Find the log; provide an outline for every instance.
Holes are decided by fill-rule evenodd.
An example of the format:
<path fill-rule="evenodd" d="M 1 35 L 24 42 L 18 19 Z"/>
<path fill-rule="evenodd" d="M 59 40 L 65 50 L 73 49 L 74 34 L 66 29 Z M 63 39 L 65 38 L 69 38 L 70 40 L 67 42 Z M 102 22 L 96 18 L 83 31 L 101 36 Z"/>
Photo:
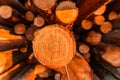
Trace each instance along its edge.
<path fill-rule="evenodd" d="M 83 55 L 83 56 L 88 63 L 91 61 L 91 54 L 89 52 Z"/>
<path fill-rule="evenodd" d="M 108 20 L 113 20 L 117 18 L 118 18 L 118 14 L 116 12 L 112 11 L 108 14 Z"/>
<path fill-rule="evenodd" d="M 90 50 L 90 48 L 87 44 L 83 43 L 77 43 L 79 52 L 82 54 L 85 54 L 89 52 Z"/>
<path fill-rule="evenodd" d="M 119 27 L 120 23 L 120 18 L 119 17 L 115 19 L 110 21 L 113 27 L 112 28 L 113 30 L 118 29 L 120 29 L 120 25 Z"/>
<path fill-rule="evenodd" d="M 65 67 L 67 68 L 63 67 L 57 69 L 55 70 L 59 72 L 63 75 L 62 76 L 61 80 L 84 80 L 84 79 L 88 80 L 92 80 L 92 73 L 90 68 L 88 64 L 83 57 L 77 54 L 76 56 L 75 54 L 75 56 L 71 62 Z"/>
<path fill-rule="evenodd" d="M 7 19 L 11 17 L 12 15 L 12 8 L 11 7 L 6 5 L 2 5 L 1 7 L 0 5 L 0 15 L 3 19 Z M 4 11 L 5 11 L 5 12 L 4 13 Z"/>
<path fill-rule="evenodd" d="M 98 48 L 93 48 L 92 53 L 95 55 L 92 55 L 92 59 L 93 63 L 94 64 L 94 62 L 99 64 L 97 65 L 100 65 L 104 68 L 106 69 L 117 78 L 118 78 L 118 80 L 120 79 L 120 74 L 119 67 L 115 67 L 111 65 L 111 64 L 107 62 L 103 59 L 102 59 L 100 54 L 101 52 L 101 50 L 96 49 Z M 94 66 L 96 65 L 94 65 L 92 65 Z"/>
<path fill-rule="evenodd" d="M 78 32 L 78 33 L 84 33 L 84 32 L 87 32 L 95 27 L 94 26 L 99 26 L 95 24 L 95 21 L 94 20 L 95 20 L 95 17 L 100 16 L 100 15 L 95 15 L 95 14 L 92 14 L 92 15 L 86 17 L 85 19 L 82 20 L 80 26 L 79 25 L 77 25 L 78 27 L 73 27 L 73 28 L 75 32 Z M 99 18 L 98 19 L 96 19 L 97 22 L 98 22 L 99 25 L 99 23 L 98 20 L 99 20 Z M 104 20 L 102 20 L 103 22 Z M 102 16 L 103 17 L 103 16 Z M 104 19 L 104 18 L 103 18 Z M 75 25 L 74 26 L 75 26 Z"/>
<path fill-rule="evenodd" d="M 101 41 L 102 37 L 101 33 L 94 31 L 90 31 L 87 36 L 86 38 L 86 42 L 90 44 L 91 45 L 98 45 Z"/>
<path fill-rule="evenodd" d="M 110 6 L 114 5 L 115 9 L 116 10 L 109 9 L 105 11 L 108 2 L 114 0 L 21 0 L 23 1 L 17 0 L 15 1 L 11 0 L 12 3 L 18 1 L 23 7 L 24 3 L 26 7 L 25 11 L 21 12 L 22 10 L 17 9 L 14 4 L 6 4 L 10 0 L 0 1 L 1 2 L 5 2 L 5 4 L 0 3 L 0 8 L 4 6 L 10 7 L 1 9 L 0 10 L 0 25 L 0 40 L 0 77 L 3 76 L 0 79 L 4 80 L 4 78 L 8 80 L 54 80 L 52 79 L 61 80 L 95 80 L 93 79 L 100 80 L 94 76 L 92 71 L 94 71 L 100 79 L 105 80 L 120 80 L 120 44 L 119 31 L 120 31 L 118 14 L 120 13 L 119 1 L 117 0 L 112 3 L 111 2 Z M 22 69 L 18 70 L 20 72 L 15 73 L 11 71 L 14 66 L 25 60 L 26 65 L 24 65 Z M 109 15 L 111 11 L 115 11 L 117 18 L 113 13 Z M 81 53 L 75 55 L 77 49 Z M 107 19 L 105 15 L 110 16 L 110 20 Z M 106 42 L 103 44 L 102 46 L 102 42 Z M 59 68 L 61 70 L 55 70 Z M 2 27 L 2 25 L 6 25 Z M 15 52 L 16 54 L 12 54 Z M 90 63 L 90 67 L 89 64 L 87 64 Z"/>
<path fill-rule="evenodd" d="M 107 9 L 105 13 L 104 14 L 105 18 L 106 16 L 106 20 L 109 20 L 110 18 L 108 15 L 110 14 L 111 15 L 111 20 L 113 17 L 113 19 L 117 17 L 118 15 L 119 12 L 120 14 L 119 10 L 120 12 L 119 8 L 120 10 L 119 3 L 120 5 L 120 1 L 118 0 L 112 0 L 110 4 L 107 5 Z"/>
<path fill-rule="evenodd" d="M 74 2 L 70 1 L 63 1 L 57 5 L 55 12 L 57 19 L 61 22 L 65 24 L 72 23 L 75 21 L 78 15 L 78 8 L 76 7 Z M 69 13 L 69 14 L 68 15 L 68 13 Z"/>
<path fill-rule="evenodd" d="M 92 62 L 92 67 L 94 68 L 94 72 L 100 79 L 101 80 L 119 80 L 119 78 L 115 77 L 111 72 L 107 70 L 102 66 L 99 64 L 97 63 L 99 62 L 94 62 L 96 61 Z"/>
<path fill-rule="evenodd" d="M 34 68 L 33 70 L 34 65 L 32 64 L 33 65 L 27 64 L 26 67 L 21 70 L 21 72 L 20 72 L 15 76 L 11 79 L 14 80 L 35 80 L 36 77 L 34 73 Z"/>
<path fill-rule="evenodd" d="M 11 34 L 10 34 L 9 30 L 1 29 L 0 30 L 0 51 L 10 50 L 13 49 L 23 47 L 26 45 L 26 40 L 23 36 L 19 36 Z"/>
<path fill-rule="evenodd" d="M 25 33 L 27 25 L 26 27 L 26 25 L 22 23 L 19 23 L 15 25 L 14 28 L 14 32 L 17 34 L 21 34 L 21 35 Z"/>
<path fill-rule="evenodd" d="M 62 26 L 57 24 L 53 24 L 55 25 L 50 25 L 46 26 L 40 30 L 39 30 L 36 32 L 34 40 L 32 41 L 33 43 L 33 48 L 34 54 L 37 60 L 43 64 L 50 68 L 57 68 L 67 65 L 72 59 L 75 53 L 76 48 L 75 46 L 75 42 L 73 34 Z M 60 62 L 59 63 L 59 64 L 56 63 Z M 49 31 L 49 35 L 48 33 Z"/>
<path fill-rule="evenodd" d="M 34 25 L 38 27 L 42 27 L 45 23 L 44 18 L 42 18 L 42 17 L 38 15 L 38 16 L 34 18 Z"/>
<path fill-rule="evenodd" d="M 26 72 L 23 76 L 22 79 L 19 80 L 35 80 L 36 75 L 35 77 L 34 72 L 32 69 L 30 69 L 27 71 Z M 12 79 L 15 80 L 17 79 Z"/>
<path fill-rule="evenodd" d="M 92 28 L 93 24 L 93 22 L 87 19 L 84 19 L 83 21 L 82 19 L 81 26 L 84 30 L 90 30 Z"/>
<path fill-rule="evenodd" d="M 0 80 L 10 80 L 14 75 L 15 77 L 15 74 L 22 70 L 22 67 L 23 69 L 26 64 L 25 62 L 20 62 L 22 63 L 19 63 L 14 66 L 7 71 L 2 74 L 0 74 Z"/>
<path fill-rule="evenodd" d="M 25 15 L 26 20 L 32 22 L 33 21 L 35 16 L 33 12 L 29 11 L 27 11 Z"/>
<path fill-rule="evenodd" d="M 8 21 L 3 19 L 0 17 L 0 24 L 3 25 L 11 27 L 15 26 L 14 25 L 14 24 Z"/>
<path fill-rule="evenodd" d="M 101 32 L 105 34 L 110 33 L 108 32 L 112 31 L 112 27 L 113 27 L 112 23 L 108 21 L 106 21 L 102 23 L 100 27 Z"/>
<path fill-rule="evenodd" d="M 26 35 L 27 40 L 32 41 L 34 37 L 34 32 L 39 28 L 33 25 L 32 25 L 28 28 L 27 29 L 25 33 L 25 37 Z"/>
<path fill-rule="evenodd" d="M 15 50 L 12 50 L 0 52 L 0 60 L 1 58 L 0 65 L 0 74 L 6 71 L 11 68 L 11 67 L 15 65 L 26 58 L 27 58 L 28 54 L 25 54 L 27 55 L 20 53 L 17 49 L 13 49 Z"/>
<path fill-rule="evenodd" d="M 77 3 L 77 7 L 79 7 L 79 13 L 76 23 L 77 24 L 79 25 L 82 20 L 89 15 L 99 8 L 101 6 L 105 4 L 106 4 L 112 0 L 78 0 Z"/>
<path fill-rule="evenodd" d="M 32 0 L 32 1 L 37 8 L 43 10 L 47 11 L 51 9 L 51 8 L 55 6 L 56 2 L 56 0 L 43 0 L 45 1 L 39 0 Z"/>
<path fill-rule="evenodd" d="M 26 24 L 28 23 L 24 18 L 22 14 L 10 6 L 8 5 L 1 5 L 0 8 L 0 14 L 1 18 L 8 20 L 11 22 L 19 22 L 20 21 Z"/>
<path fill-rule="evenodd" d="M 95 16 L 94 21 L 94 22 L 96 25 L 100 25 L 103 24 L 104 20 L 105 22 L 105 19 L 103 15 L 97 15 L 99 16 Z"/>
<path fill-rule="evenodd" d="M 1 2 L 0 0 L 0 5 L 9 5 L 16 9 L 22 13 L 25 14 L 26 10 L 23 5 L 18 1 L 20 0 L 2 0 Z"/>
<path fill-rule="evenodd" d="M 120 29 L 116 29 L 118 30 L 114 30 L 110 32 L 109 33 L 102 36 L 102 41 L 105 42 L 113 43 L 117 45 L 120 45 Z"/>
<path fill-rule="evenodd" d="M 46 78 L 50 75 L 50 72 L 51 70 L 44 66 L 40 64 L 35 64 L 31 63 L 33 64 L 27 64 L 26 68 L 25 68 L 14 77 L 13 78 L 12 80 L 17 80 L 15 79 L 24 80 L 35 80 L 37 77 L 38 74 L 39 78 L 43 78 L 41 79 Z"/>
<path fill-rule="evenodd" d="M 27 53 L 28 50 L 27 47 L 22 47 L 24 48 L 20 48 L 20 52 L 23 53 Z"/>
<path fill-rule="evenodd" d="M 61 74 L 60 73 L 56 73 L 54 77 L 55 80 L 61 80 Z"/>
<path fill-rule="evenodd" d="M 100 80 L 100 78 L 95 74 L 93 74 L 93 80 Z"/>
<path fill-rule="evenodd" d="M 7 26 L 1 25 L 0 26 L 0 30 L 3 29 L 2 31 L 5 31 L 7 33 L 12 33 L 13 30 Z"/>
<path fill-rule="evenodd" d="M 101 42 L 97 47 L 97 49 L 101 50 L 97 52 L 99 53 L 98 54 L 102 57 L 101 58 L 111 65 L 115 67 L 119 67 L 120 65 L 120 58 L 119 60 L 120 54 L 119 56 L 120 49 L 119 51 L 120 47 L 114 44 L 112 44 Z"/>
<path fill-rule="evenodd" d="M 120 54 L 120 47 L 112 44 L 101 43 L 99 44 L 100 48 L 101 48 L 105 51 L 101 53 L 102 55 L 101 56 L 105 61 L 109 63 L 115 67 L 119 67 L 120 65 L 120 58 L 119 60 L 120 55 L 119 52 Z"/>
<path fill-rule="evenodd" d="M 45 66 L 40 64 L 36 64 L 38 65 L 35 65 L 34 70 L 34 74 L 39 76 L 41 78 L 46 78 L 50 76 L 50 74 L 51 70 Z"/>

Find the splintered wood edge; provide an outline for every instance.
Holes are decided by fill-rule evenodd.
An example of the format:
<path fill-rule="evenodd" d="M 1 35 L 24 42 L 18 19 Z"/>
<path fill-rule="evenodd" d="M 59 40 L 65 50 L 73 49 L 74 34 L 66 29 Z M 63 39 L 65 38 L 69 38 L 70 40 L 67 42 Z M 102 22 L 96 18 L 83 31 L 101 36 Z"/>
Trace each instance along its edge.
<path fill-rule="evenodd" d="M 36 32 L 35 37 L 33 41 L 33 48 L 34 54 L 37 60 L 43 64 L 50 68 L 54 68 L 53 69 L 61 67 L 67 65 L 72 59 L 75 53 L 76 47 L 76 45 L 75 40 L 73 34 L 68 30 L 66 28 L 65 30 L 63 26 L 56 24 L 55 25 L 51 25 L 47 26 L 40 30 Z M 51 54 L 54 53 L 56 54 Z"/>
<path fill-rule="evenodd" d="M 6 5 L 2 5 L 1 7 L 0 5 L 0 15 L 2 18 L 7 19 L 11 17 L 12 15 L 12 8 L 11 7 Z"/>
<path fill-rule="evenodd" d="M 55 13 L 58 19 L 59 20 L 63 23 L 65 23 L 65 24 L 74 22 L 77 18 L 79 10 L 78 9 L 75 5 L 75 3 L 71 1 L 64 1 L 59 4 L 58 5 L 56 9 Z"/>

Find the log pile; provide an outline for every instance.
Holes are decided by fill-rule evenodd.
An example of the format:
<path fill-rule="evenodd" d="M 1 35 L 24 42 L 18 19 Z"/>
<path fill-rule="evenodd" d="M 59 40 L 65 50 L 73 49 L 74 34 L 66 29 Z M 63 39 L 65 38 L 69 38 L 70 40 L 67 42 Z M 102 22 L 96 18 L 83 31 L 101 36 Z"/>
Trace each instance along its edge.
<path fill-rule="evenodd" d="M 0 80 L 120 80 L 120 5 L 120 0 L 0 0 Z"/>

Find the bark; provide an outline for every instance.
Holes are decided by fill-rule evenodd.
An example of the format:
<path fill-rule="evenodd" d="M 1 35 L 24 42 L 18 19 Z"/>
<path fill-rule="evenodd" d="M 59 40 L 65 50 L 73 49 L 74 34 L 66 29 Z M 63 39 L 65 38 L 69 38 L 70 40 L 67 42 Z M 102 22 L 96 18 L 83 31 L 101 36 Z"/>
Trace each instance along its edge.
<path fill-rule="evenodd" d="M 99 53 L 102 52 L 94 48 L 92 53 L 95 55 L 92 55 L 92 59 L 93 63 L 94 64 L 94 62 L 99 64 L 96 64 L 99 65 L 106 69 L 107 70 L 112 74 L 111 77 L 114 77 L 112 76 L 113 74 L 116 78 L 120 79 L 120 74 L 119 67 L 115 67 L 110 64 L 101 58 Z M 94 65 L 92 65 L 94 66 L 96 65 Z M 96 68 L 98 68 L 97 66 Z M 94 67 L 94 68 L 95 68 L 96 67 Z M 104 75 L 104 77 L 105 77 L 105 76 Z"/>
<path fill-rule="evenodd" d="M 26 64 L 25 62 L 20 62 L 22 63 L 19 63 L 14 66 L 4 73 L 2 74 L 0 74 L 0 80 L 9 80 L 14 76 L 20 71 L 23 69 Z"/>
<path fill-rule="evenodd" d="M 0 48 L 1 46 L 0 51 L 3 51 L 13 49 L 23 47 L 26 45 L 26 40 L 23 36 L 19 36 L 11 34 L 9 30 L 1 29 L 0 30 Z"/>
<path fill-rule="evenodd" d="M 15 22 L 15 23 L 20 21 L 26 24 L 29 22 L 25 20 L 23 14 L 22 14 L 15 9 L 8 5 L 1 5 L 0 8 L 0 16 L 4 19 L 9 20 L 11 22 Z M 6 13 L 7 13 L 7 14 L 6 15 Z"/>
<path fill-rule="evenodd" d="M 109 43 L 113 43 L 117 45 L 120 45 L 120 29 L 116 29 L 118 30 L 114 30 L 110 32 L 109 33 L 102 36 L 102 41 Z"/>
<path fill-rule="evenodd" d="M 15 50 L 11 50 L 2 52 L 0 52 L 1 61 L 0 66 L 0 73 L 2 73 L 6 71 L 11 68 L 11 67 L 15 65 L 26 58 L 27 58 L 28 54 L 29 53 L 25 54 L 21 53 L 16 49 Z"/>
<path fill-rule="evenodd" d="M 0 5 L 9 5 L 16 9 L 22 13 L 25 14 L 26 10 L 22 4 L 17 0 L 1 0 L 0 3 Z"/>
<path fill-rule="evenodd" d="M 99 7 L 109 1 L 111 0 L 79 0 L 77 1 L 77 5 L 79 8 L 79 14 L 77 20 L 77 24 L 79 25 L 82 20 L 89 15 L 99 8 Z"/>

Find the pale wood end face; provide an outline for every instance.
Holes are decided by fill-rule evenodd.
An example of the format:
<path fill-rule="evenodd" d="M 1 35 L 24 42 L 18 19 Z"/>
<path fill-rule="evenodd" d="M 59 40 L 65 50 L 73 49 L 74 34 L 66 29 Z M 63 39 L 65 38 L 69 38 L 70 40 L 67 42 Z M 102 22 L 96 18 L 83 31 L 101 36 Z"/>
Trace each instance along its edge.
<path fill-rule="evenodd" d="M 69 31 L 62 28 L 61 27 L 60 25 L 49 25 L 37 32 L 33 41 L 33 49 L 36 59 L 43 64 L 47 65 L 46 66 L 55 69 L 53 68 L 58 68 L 66 65 L 71 61 L 75 53 L 76 48 L 75 47 L 75 41 L 73 37 Z"/>

